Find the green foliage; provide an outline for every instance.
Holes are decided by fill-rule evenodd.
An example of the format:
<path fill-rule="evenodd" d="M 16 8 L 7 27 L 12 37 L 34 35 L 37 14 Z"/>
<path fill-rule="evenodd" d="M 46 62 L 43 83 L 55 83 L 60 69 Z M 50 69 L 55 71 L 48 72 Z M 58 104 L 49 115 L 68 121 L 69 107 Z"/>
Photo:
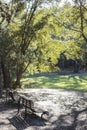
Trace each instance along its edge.
<path fill-rule="evenodd" d="M 73 5 L 72 5 L 69 3 L 65 3 L 65 5 L 61 7 L 58 8 L 56 5 L 54 9 L 53 7 L 53 13 L 54 21 L 55 21 L 54 23 L 58 26 L 57 30 L 57 34 L 56 35 L 58 40 L 62 40 L 63 43 L 65 43 L 66 50 L 66 54 L 67 58 L 71 58 L 76 59 L 74 58 L 80 59 L 86 63 L 86 51 L 85 51 L 87 47 L 86 45 L 87 41 L 87 21 L 86 23 L 87 17 L 87 5 L 85 0 L 84 1 L 82 0 L 76 0 L 78 1 L 73 1 Z M 59 29 L 60 31 L 58 35 L 58 33 Z M 60 30 L 59 28 L 60 26 Z"/>
<path fill-rule="evenodd" d="M 74 5 L 67 3 L 63 6 L 61 7 L 57 6 L 59 2 L 55 0 L 54 4 L 50 2 L 54 2 L 49 0 L 44 1 L 40 0 L 30 0 L 24 1 L 18 0 L 14 0 L 13 3 L 9 2 L 10 3 L 5 4 L 2 2 L 0 2 L 0 31 L 1 29 L 0 36 L 0 58 L 3 57 L 1 56 L 6 57 L 7 63 L 7 65 L 10 71 L 13 80 L 15 75 L 16 77 L 18 73 L 21 73 L 21 76 L 26 70 L 30 73 L 39 72 L 37 71 L 45 72 L 58 71 L 59 68 L 55 67 L 55 66 L 58 62 L 61 53 L 66 52 L 64 53 L 66 56 L 68 60 L 70 58 L 75 59 L 82 59 L 85 64 L 87 61 L 87 45 L 86 47 L 87 39 L 86 37 L 87 33 L 87 14 L 86 9 L 87 5 L 85 3 L 82 7 L 81 3 L 74 3 Z M 49 7 L 47 5 L 48 3 Z"/>

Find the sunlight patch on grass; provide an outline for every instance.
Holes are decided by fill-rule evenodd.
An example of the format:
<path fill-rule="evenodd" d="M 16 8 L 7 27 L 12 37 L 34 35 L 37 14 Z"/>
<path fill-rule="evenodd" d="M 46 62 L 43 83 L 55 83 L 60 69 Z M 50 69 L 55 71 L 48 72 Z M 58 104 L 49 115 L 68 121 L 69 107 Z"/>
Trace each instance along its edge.
<path fill-rule="evenodd" d="M 49 88 L 56 88 L 60 89 L 58 88 L 68 89 L 72 89 L 76 90 L 76 89 L 80 90 L 85 89 L 83 90 L 87 90 L 87 75 L 70 76 L 56 75 L 47 75 L 47 74 L 43 76 L 44 75 L 39 74 L 41 75 L 37 74 L 39 75 L 28 76 L 30 77 L 24 78 L 21 80 L 22 86 L 31 88 L 31 87 L 35 88 L 33 87 L 38 88 L 44 88 L 42 87 Z"/>

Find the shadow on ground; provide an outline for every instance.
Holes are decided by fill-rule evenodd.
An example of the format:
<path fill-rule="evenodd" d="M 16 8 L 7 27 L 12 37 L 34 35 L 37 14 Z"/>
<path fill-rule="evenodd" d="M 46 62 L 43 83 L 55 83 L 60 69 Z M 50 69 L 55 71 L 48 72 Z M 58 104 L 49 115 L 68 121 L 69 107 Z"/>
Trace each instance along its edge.
<path fill-rule="evenodd" d="M 60 115 L 57 120 L 52 123 L 54 125 L 55 125 L 54 129 L 52 130 L 87 130 L 87 108 L 84 109 L 80 111 L 72 110 L 72 112 L 64 115 Z M 47 128 L 46 130 L 48 130 Z"/>
<path fill-rule="evenodd" d="M 43 119 L 42 119 L 38 116 L 34 114 L 28 114 L 26 118 L 24 118 L 24 115 L 22 111 L 21 115 L 17 115 L 11 118 L 8 118 L 8 119 L 13 126 L 18 130 L 23 130 L 28 127 L 31 126 L 37 126 L 38 127 L 47 125 L 44 123 L 47 122 Z"/>
<path fill-rule="evenodd" d="M 23 93 L 27 96 L 30 98 L 34 98 L 32 99 L 35 103 L 35 109 L 37 106 L 41 109 L 43 109 L 47 108 L 47 109 L 51 115 L 50 116 L 49 120 L 47 121 L 41 118 L 39 115 L 31 114 L 29 113 L 24 119 L 24 115 L 23 108 L 19 114 L 17 114 L 17 108 L 16 104 L 12 104 L 10 101 L 10 104 L 5 104 L 4 102 L 0 102 L 0 130 L 1 128 L 4 130 L 3 126 L 4 127 L 9 129 L 6 130 L 22 130 L 26 129 L 31 130 L 32 127 L 32 130 L 87 130 L 87 93 L 83 92 L 72 91 L 50 90 L 45 89 L 41 90 L 30 90 L 30 88 L 28 93 L 28 90 L 24 92 L 23 90 Z M 8 126 L 11 125 L 11 127 Z M 12 129 L 13 128 L 15 129 Z"/>

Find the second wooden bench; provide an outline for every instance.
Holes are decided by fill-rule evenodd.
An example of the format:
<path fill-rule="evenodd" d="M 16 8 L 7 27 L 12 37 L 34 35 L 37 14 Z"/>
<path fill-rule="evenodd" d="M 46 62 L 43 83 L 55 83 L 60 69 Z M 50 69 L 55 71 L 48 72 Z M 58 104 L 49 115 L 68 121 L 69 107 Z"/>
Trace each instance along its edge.
<path fill-rule="evenodd" d="M 42 119 L 44 115 L 49 116 L 49 112 L 48 111 L 40 110 L 42 109 L 37 109 L 34 107 L 34 103 L 33 100 L 31 100 L 27 97 L 23 95 L 20 95 L 18 102 L 18 114 L 22 105 L 23 106 L 25 110 L 25 117 L 29 111 L 30 112 L 33 114 L 37 113 L 41 113 L 41 117 Z"/>

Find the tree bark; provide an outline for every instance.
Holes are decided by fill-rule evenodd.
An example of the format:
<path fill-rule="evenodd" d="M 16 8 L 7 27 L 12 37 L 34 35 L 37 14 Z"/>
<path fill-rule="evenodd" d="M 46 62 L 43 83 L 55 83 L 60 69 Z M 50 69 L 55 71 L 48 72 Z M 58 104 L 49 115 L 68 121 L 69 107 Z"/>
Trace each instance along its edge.
<path fill-rule="evenodd" d="M 2 81 L 2 74 L 1 67 L 1 63 L 0 65 L 0 97 L 2 97 L 3 88 Z"/>
<path fill-rule="evenodd" d="M 17 88 L 21 88 L 21 82 L 20 82 L 22 75 L 21 73 L 18 73 L 17 76 L 15 83 L 13 84 L 13 88 L 16 89 Z"/>
<path fill-rule="evenodd" d="M 22 77 L 23 71 L 23 66 L 21 65 L 22 66 L 18 66 L 16 76 L 16 80 L 14 84 L 13 83 L 13 88 L 16 89 L 17 88 L 21 88 L 21 82 L 20 81 Z"/>
<path fill-rule="evenodd" d="M 8 67 L 7 67 L 5 59 L 3 58 L 1 61 L 1 66 L 2 70 L 3 80 L 4 88 L 10 88 L 11 86 L 11 82 L 10 73 Z"/>
<path fill-rule="evenodd" d="M 79 61 L 75 61 L 74 66 L 74 73 L 78 73 L 79 71 L 80 66 L 78 62 Z"/>

